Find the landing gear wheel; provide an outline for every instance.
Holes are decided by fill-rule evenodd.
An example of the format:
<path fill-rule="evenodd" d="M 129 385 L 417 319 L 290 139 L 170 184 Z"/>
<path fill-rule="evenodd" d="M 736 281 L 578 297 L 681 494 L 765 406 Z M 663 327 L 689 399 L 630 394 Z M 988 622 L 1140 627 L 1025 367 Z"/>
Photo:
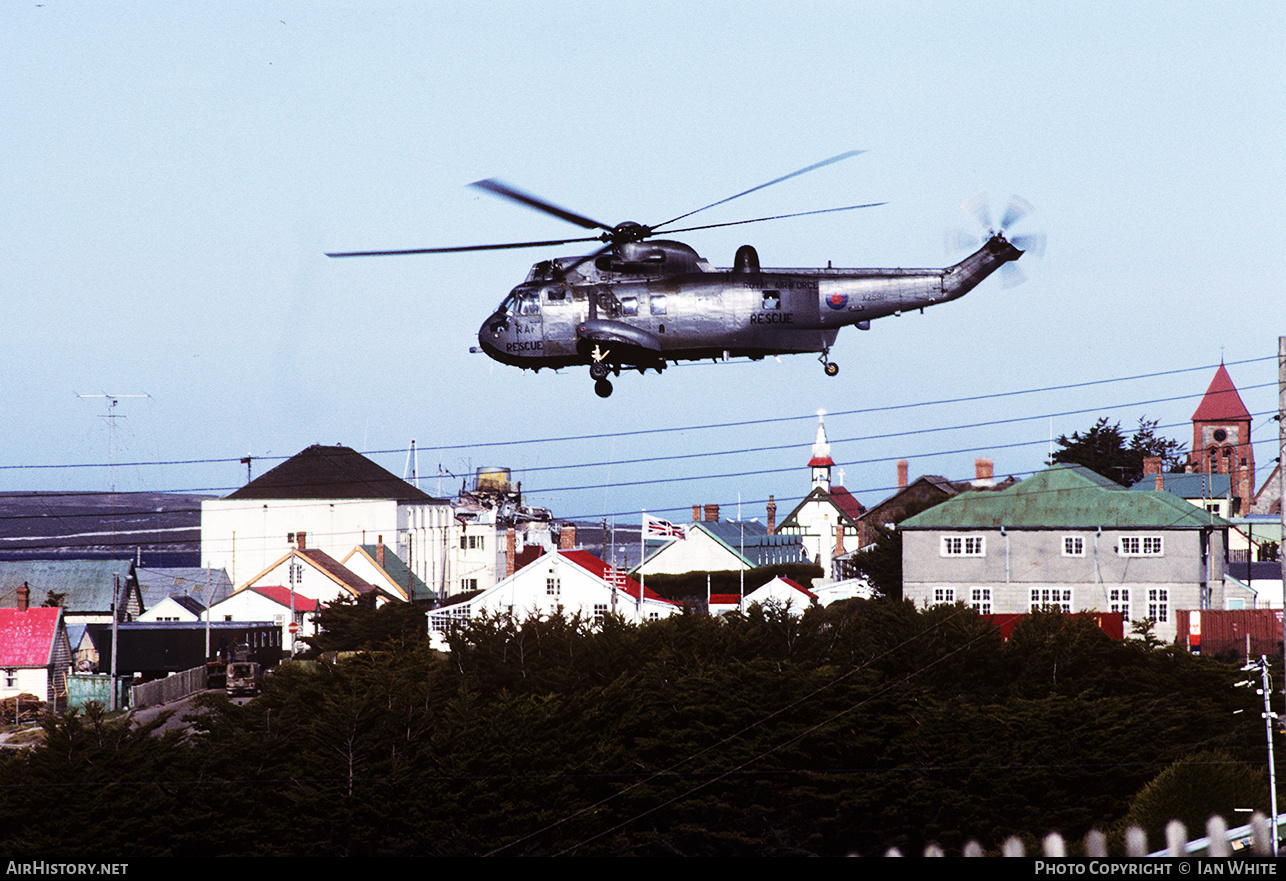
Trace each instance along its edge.
<path fill-rule="evenodd" d="M 613 388 L 611 382 L 606 379 L 600 379 L 596 381 L 594 389 L 596 394 L 602 398 L 607 398 L 612 394 Z"/>
<path fill-rule="evenodd" d="M 824 371 L 826 375 L 832 377 L 837 375 L 839 371 L 839 367 L 837 363 L 833 362 L 827 362 L 824 366 Z"/>
<path fill-rule="evenodd" d="M 608 365 L 604 362 L 594 362 L 590 364 L 590 374 L 591 378 L 600 383 L 605 380 L 608 375 L 609 371 Z M 610 382 L 608 385 L 610 395 Z"/>

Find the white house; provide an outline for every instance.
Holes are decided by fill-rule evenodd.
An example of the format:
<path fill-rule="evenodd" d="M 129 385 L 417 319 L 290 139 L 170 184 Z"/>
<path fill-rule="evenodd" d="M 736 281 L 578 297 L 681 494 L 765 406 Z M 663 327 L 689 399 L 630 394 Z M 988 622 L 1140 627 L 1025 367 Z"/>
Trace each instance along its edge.
<path fill-rule="evenodd" d="M 442 607 L 430 613 L 430 629 L 441 634 L 449 630 L 453 623 L 490 614 L 505 614 L 519 619 L 561 613 L 598 621 L 609 614 L 617 614 L 633 624 L 681 613 L 681 607 L 640 586 L 638 582 L 586 551 L 580 550 L 556 550 L 548 553 L 491 588 L 466 601 Z"/>
<path fill-rule="evenodd" d="M 797 536 L 769 535 L 766 526 L 755 521 L 722 521 L 713 519 L 690 524 L 685 527 L 685 537 L 671 539 L 652 552 L 635 571 L 646 576 L 656 574 L 679 574 L 693 572 L 733 571 L 777 564 L 806 562 L 801 541 Z"/>
<path fill-rule="evenodd" d="M 201 620 L 205 607 L 202 603 L 190 596 L 179 595 L 166 597 L 138 616 L 137 620 L 143 623 L 166 622 L 192 622 Z"/>
<path fill-rule="evenodd" d="M 709 598 L 709 611 L 711 615 L 727 614 L 741 608 L 746 609 L 755 604 L 765 607 L 770 606 L 783 609 L 796 616 L 801 615 L 810 607 L 819 603 L 818 595 L 789 578 L 778 576 L 745 596 L 744 601 L 736 594 L 715 594 Z"/>
<path fill-rule="evenodd" d="M 29 607 L 29 591 L 19 593 L 18 608 L 0 608 L 0 699 L 27 693 L 54 704 L 65 702 L 67 693 L 67 678 L 71 665 L 71 651 L 61 607 Z"/>
<path fill-rule="evenodd" d="M 320 602 L 296 590 L 292 598 L 289 588 L 278 585 L 265 585 L 241 590 L 210 608 L 208 615 L 211 621 L 272 621 L 282 628 L 282 644 L 290 654 L 294 643 L 289 632 L 292 603 L 294 610 L 294 621 L 299 627 L 296 639 L 315 636 L 318 630 L 314 615 L 320 610 Z M 203 612 L 202 621 L 208 616 Z"/>
<path fill-rule="evenodd" d="M 296 541 L 300 543 L 246 582 L 233 596 L 250 587 L 284 585 L 324 602 L 329 602 L 340 598 L 351 599 L 373 592 L 377 593 L 376 605 L 380 605 L 399 597 L 359 577 L 324 551 L 303 546 L 307 538 L 302 534 L 297 534 Z"/>

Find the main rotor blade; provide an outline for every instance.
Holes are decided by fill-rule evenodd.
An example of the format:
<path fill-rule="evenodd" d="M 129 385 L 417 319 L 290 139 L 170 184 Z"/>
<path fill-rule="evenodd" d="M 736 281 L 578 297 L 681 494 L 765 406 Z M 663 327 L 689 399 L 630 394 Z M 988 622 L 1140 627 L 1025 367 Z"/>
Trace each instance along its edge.
<path fill-rule="evenodd" d="M 495 179 L 484 179 L 469 185 L 517 202 L 531 208 L 567 221 L 587 229 L 601 229 L 610 231 L 613 227 L 588 218 L 516 189 Z"/>
<path fill-rule="evenodd" d="M 771 216 L 745 220 L 712 224 L 664 231 L 668 234 L 677 233 L 754 223 L 766 221 L 845 211 L 863 208 L 876 207 L 888 204 L 884 202 L 880 202 L 803 212 L 784 215 Z"/>
<path fill-rule="evenodd" d="M 325 253 L 325 256 L 334 258 L 374 256 L 388 256 L 422 254 L 450 253 L 560 246 L 565 244 L 600 241 L 597 237 L 540 241 L 488 244 L 435 248 L 396 250 Z"/>
<path fill-rule="evenodd" d="M 843 153 L 801 169 L 699 208 L 653 226 L 654 230 L 713 207 L 726 203 L 741 197 L 776 184 L 866 152 L 865 150 L 854 150 Z"/>

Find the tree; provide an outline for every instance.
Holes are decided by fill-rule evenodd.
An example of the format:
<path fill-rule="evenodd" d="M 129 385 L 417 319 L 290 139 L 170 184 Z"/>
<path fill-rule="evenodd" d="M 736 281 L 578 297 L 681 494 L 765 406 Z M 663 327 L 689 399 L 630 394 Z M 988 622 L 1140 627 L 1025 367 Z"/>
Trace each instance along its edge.
<path fill-rule="evenodd" d="M 1128 443 L 1119 423 L 1109 424 L 1107 417 L 1101 417 L 1084 435 L 1077 431 L 1069 438 L 1064 434 L 1056 440 L 1060 448 L 1051 457 L 1050 464 L 1066 463 L 1082 465 L 1100 475 L 1127 486 L 1139 481 L 1143 476 L 1144 459 L 1161 458 L 1163 470 L 1177 470 L 1181 465 L 1185 445 L 1171 439 L 1156 435 L 1158 421 L 1140 418 L 1138 427 Z"/>

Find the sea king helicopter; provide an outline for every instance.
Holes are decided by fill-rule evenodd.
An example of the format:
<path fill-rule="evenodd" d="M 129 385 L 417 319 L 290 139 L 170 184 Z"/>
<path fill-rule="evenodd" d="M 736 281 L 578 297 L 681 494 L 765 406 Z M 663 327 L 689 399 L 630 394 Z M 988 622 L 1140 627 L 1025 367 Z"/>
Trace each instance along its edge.
<path fill-rule="evenodd" d="M 534 369 L 587 365 L 600 398 L 613 393 L 609 377 L 625 369 L 661 371 L 675 361 L 817 353 L 827 376 L 836 376 L 840 367 L 828 355 L 841 327 L 852 325 L 866 331 L 874 319 L 957 299 L 1033 247 L 1043 247 L 1043 236 L 1006 236 L 1007 228 L 1027 213 L 1031 206 L 1015 196 L 994 228 L 982 194 L 966 203 L 985 231 L 975 252 L 948 268 L 762 268 L 755 248 L 741 245 L 730 268 L 714 268 L 688 244 L 655 236 L 884 205 L 874 203 L 683 228 L 663 229 L 695 214 L 863 152 L 849 151 L 652 226 L 630 221 L 609 226 L 489 178 L 470 185 L 600 234 L 589 237 L 403 250 L 327 253 L 331 257 L 385 256 L 549 247 L 598 241 L 602 246 L 583 255 L 544 260 L 533 265 L 525 281 L 513 289 L 477 332 L 481 351 L 503 364 Z"/>

